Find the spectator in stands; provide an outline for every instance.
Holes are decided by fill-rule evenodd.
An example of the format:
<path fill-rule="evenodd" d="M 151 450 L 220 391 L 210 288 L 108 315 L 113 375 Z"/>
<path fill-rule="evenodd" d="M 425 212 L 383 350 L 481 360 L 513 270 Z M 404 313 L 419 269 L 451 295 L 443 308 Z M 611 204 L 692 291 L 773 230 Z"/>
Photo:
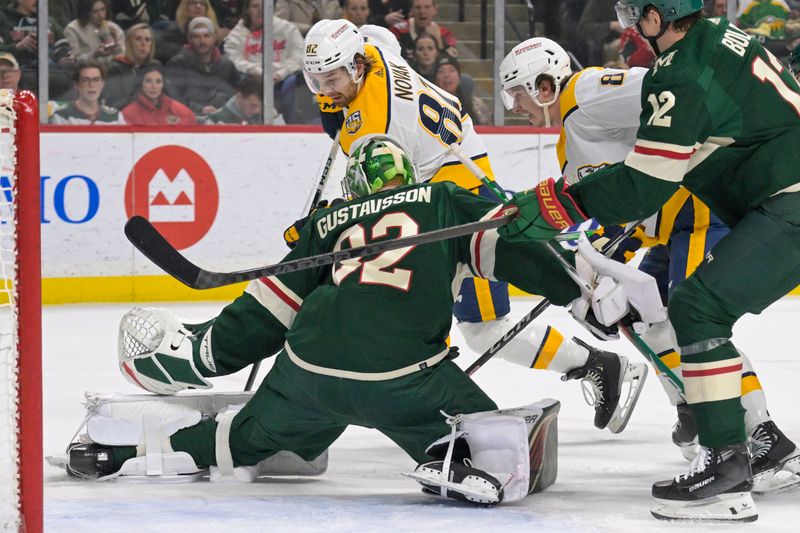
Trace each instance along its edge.
<path fill-rule="evenodd" d="M 80 62 L 75 72 L 74 81 L 78 99 L 69 102 L 59 107 L 51 118 L 51 122 L 55 124 L 85 125 L 101 123 L 106 124 L 125 124 L 122 116 L 117 109 L 105 106 L 100 104 L 100 97 L 104 87 L 106 73 L 104 64 L 96 60 L 92 59 Z"/>
<path fill-rule="evenodd" d="M 38 30 L 37 21 L 37 0 L 13 0 L 0 8 L 0 53 L 5 52 L 12 53 L 17 60 L 21 70 L 21 80 L 19 85 L 21 89 L 37 90 L 37 82 L 38 48 L 37 34 Z M 62 27 L 48 20 L 49 32 L 47 41 L 51 44 L 61 36 Z"/>
<path fill-rule="evenodd" d="M 160 24 L 156 29 L 156 40 L 158 44 L 156 58 L 164 65 L 180 52 L 187 42 L 189 22 L 197 17 L 205 17 L 213 21 L 215 28 L 219 28 L 218 18 L 209 0 L 180 0 L 175 15 L 175 20 Z M 218 35 L 215 35 L 215 44 L 219 42 Z"/>
<path fill-rule="evenodd" d="M 276 106 L 288 122 L 293 119 L 295 99 L 295 91 L 305 91 L 305 84 L 301 77 L 302 61 L 304 41 L 296 25 L 274 16 L 273 21 L 273 80 L 275 84 Z M 246 0 L 242 18 L 236 26 L 229 34 L 224 43 L 225 54 L 233 63 L 242 75 L 262 76 L 262 41 L 263 19 L 263 0 Z"/>
<path fill-rule="evenodd" d="M 107 65 L 114 56 L 125 53 L 124 32 L 117 24 L 108 20 L 110 10 L 108 0 L 79 0 L 77 18 L 69 23 L 64 31 L 64 36 L 69 42 L 75 56 L 79 61 L 94 59 Z"/>
<path fill-rule="evenodd" d="M 63 38 L 54 43 L 50 53 L 49 72 L 48 70 L 49 82 L 49 96 L 51 100 L 60 101 L 74 98 L 74 86 L 73 79 L 77 62 L 71 47 L 67 39 Z"/>
<path fill-rule="evenodd" d="M 369 22 L 370 13 L 370 9 L 368 4 L 368 0 L 343 0 L 342 5 L 342 16 L 354 24 L 358 28 Z"/>
<path fill-rule="evenodd" d="M 710 12 L 710 16 L 715 17 L 727 17 L 727 0 L 712 0 Z"/>
<path fill-rule="evenodd" d="M 126 53 L 115 57 L 108 68 L 107 81 L 104 93 L 105 104 L 122 110 L 135 96 L 137 78 L 139 71 L 146 66 L 161 64 L 154 59 L 155 47 L 152 30 L 147 23 L 139 23 L 130 27 L 126 33 Z"/>
<path fill-rule="evenodd" d="M 370 18 L 370 23 L 388 28 L 390 28 L 394 25 L 405 21 L 410 15 L 410 4 L 409 0 L 369 0 Z"/>
<path fill-rule="evenodd" d="M 339 0 L 276 0 L 274 14 L 275 16 L 291 22 L 298 28 L 303 36 L 307 33 L 311 26 L 320 20 L 325 19 L 337 19 L 341 18 L 341 12 Z"/>
<path fill-rule="evenodd" d="M 430 81 L 434 81 L 436 74 L 436 67 L 439 56 L 439 52 L 435 38 L 426 32 L 418 35 L 414 42 L 415 49 L 413 61 L 410 64 L 414 70 L 426 79 Z"/>
<path fill-rule="evenodd" d="M 242 125 L 263 124 L 262 116 L 263 86 L 261 79 L 253 76 L 247 76 L 241 81 L 234 96 L 228 101 L 222 109 L 208 116 L 205 120 L 205 124 L 238 124 Z M 284 124 L 284 120 L 273 108 L 272 113 L 272 124 Z"/>
<path fill-rule="evenodd" d="M 610 62 L 616 62 L 619 58 L 619 39 L 622 29 L 616 17 L 615 5 L 617 0 L 588 0 L 578 23 L 578 32 L 586 42 L 589 65 L 604 65 Z"/>
<path fill-rule="evenodd" d="M 126 31 L 135 24 L 143 23 L 150 24 L 150 17 L 147 8 L 147 4 L 146 0 L 111 0 L 111 11 L 114 16 L 114 20 L 122 29 Z"/>
<path fill-rule="evenodd" d="M 51 21 L 54 21 L 59 27 L 64 28 L 69 22 L 77 17 L 77 6 L 78 0 L 48 0 L 48 15 Z"/>
<path fill-rule="evenodd" d="M 241 0 L 212 0 L 211 5 L 217 16 L 219 29 L 218 29 L 220 43 L 227 35 L 233 29 L 240 19 L 243 6 Z"/>
<path fill-rule="evenodd" d="M 6 52 L 4 53 L 0 53 L 0 89 L 18 90 L 21 77 L 21 73 L 19 65 L 16 59 L 11 53 Z"/>
<path fill-rule="evenodd" d="M 651 68 L 655 60 L 655 55 L 649 43 L 638 31 L 635 27 L 630 27 L 623 31 L 620 38 L 620 51 L 626 67 L 636 67 Z"/>
<path fill-rule="evenodd" d="M 186 106 L 171 98 L 165 94 L 165 82 L 164 73 L 159 65 L 150 65 L 143 68 L 137 78 L 135 99 L 123 109 L 122 113 L 128 123 L 135 125 L 187 125 L 196 124 L 196 118 L 193 112 Z"/>
<path fill-rule="evenodd" d="M 167 63 L 168 76 L 172 79 L 175 98 L 189 107 L 196 115 L 207 115 L 219 110 L 233 94 L 239 76 L 233 63 L 221 54 L 216 45 L 216 24 L 208 17 L 194 17 L 188 25 L 188 45 Z"/>
<path fill-rule="evenodd" d="M 763 43 L 767 40 L 780 40 L 785 38 L 785 26 L 790 10 L 785 1 L 781 0 L 745 0 L 740 3 L 740 8 L 737 19 L 737 24 L 742 30 L 759 38 Z"/>
<path fill-rule="evenodd" d="M 446 54 L 441 54 L 435 69 L 435 84 L 449 93 L 459 98 L 463 110 L 468 113 L 476 125 L 491 124 L 492 116 L 488 108 L 482 100 L 474 96 L 473 92 L 474 84 L 471 79 L 467 80 L 466 75 L 462 78 L 460 66 L 458 60 Z"/>
<path fill-rule="evenodd" d="M 412 61 L 415 47 L 414 42 L 418 35 L 424 32 L 433 36 L 436 41 L 438 50 L 455 57 L 457 54 L 455 37 L 451 31 L 435 22 L 435 18 L 438 13 L 438 3 L 434 0 L 412 0 L 411 17 L 407 20 L 393 25 L 390 29 L 397 37 L 403 51 L 404 56 L 407 60 Z"/>

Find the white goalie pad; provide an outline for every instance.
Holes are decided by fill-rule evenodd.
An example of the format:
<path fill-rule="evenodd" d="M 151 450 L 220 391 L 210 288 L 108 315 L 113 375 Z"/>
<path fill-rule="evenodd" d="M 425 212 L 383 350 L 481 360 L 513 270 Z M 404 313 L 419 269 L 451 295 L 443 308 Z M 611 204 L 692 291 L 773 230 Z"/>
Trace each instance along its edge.
<path fill-rule="evenodd" d="M 114 446 L 137 446 L 138 456 L 126 461 L 117 473 L 99 480 L 118 478 L 126 481 L 169 482 L 195 481 L 209 475 L 209 470 L 198 468 L 189 453 L 172 451 L 169 438 L 178 431 L 199 423 L 203 417 L 217 417 L 224 413 L 230 414 L 229 421 L 255 392 L 227 393 L 191 393 L 175 396 L 132 395 L 126 394 L 85 392 L 87 415 L 71 441 L 92 442 Z M 326 472 L 329 457 L 326 451 L 313 461 L 305 461 L 291 452 L 281 451 L 253 467 L 236 467 L 237 475 L 230 478 L 241 481 L 251 481 L 260 475 L 281 476 L 315 476 Z M 63 467 L 68 459 L 65 455 L 47 457 L 49 464 Z"/>
<path fill-rule="evenodd" d="M 589 300 L 595 316 L 601 324 L 608 326 L 615 324 L 629 313 L 631 309 L 636 310 L 645 328 L 634 327 L 639 334 L 643 333 L 648 325 L 664 321 L 667 317 L 666 309 L 662 304 L 656 280 L 648 274 L 608 258 L 596 250 L 584 235 L 578 241 L 578 253 L 576 257 L 577 270 L 583 279 L 590 280 L 592 291 L 588 295 L 585 290 L 581 298 Z M 587 275 L 586 265 L 590 266 L 595 275 Z"/>
<path fill-rule="evenodd" d="M 451 449 L 455 438 L 463 437 L 469 446 L 471 467 L 486 472 L 498 480 L 504 492 L 503 501 L 511 502 L 520 500 L 529 494 L 544 489 L 555 481 L 557 474 L 557 417 L 561 404 L 556 400 L 546 399 L 523 407 L 462 415 L 453 418 L 448 421 L 457 424 L 456 429 L 452 434 L 434 442 L 428 449 L 448 443 Z M 407 475 L 426 485 L 437 485 L 447 489 L 464 491 L 470 488 L 448 486 L 449 479 L 438 479 L 435 472 L 426 472 L 424 480 L 419 472 Z M 445 462 L 449 461 L 449 452 Z"/>

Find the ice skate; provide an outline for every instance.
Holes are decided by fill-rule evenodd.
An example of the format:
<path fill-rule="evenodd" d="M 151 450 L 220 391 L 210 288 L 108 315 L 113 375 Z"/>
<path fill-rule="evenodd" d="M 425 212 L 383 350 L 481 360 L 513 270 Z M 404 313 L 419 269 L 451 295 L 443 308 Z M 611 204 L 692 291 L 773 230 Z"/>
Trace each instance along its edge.
<path fill-rule="evenodd" d="M 751 453 L 751 467 L 753 475 L 753 493 L 760 494 L 782 492 L 800 488 L 800 451 L 794 443 L 783 434 L 771 420 L 758 425 L 751 435 L 748 442 Z"/>
<path fill-rule="evenodd" d="M 120 447 L 116 447 L 92 442 L 74 442 L 67 447 L 66 462 L 65 466 L 67 473 L 71 476 L 86 479 L 94 479 L 104 477 L 115 473 L 119 471 L 126 459 L 132 455 L 121 457 Z"/>
<path fill-rule="evenodd" d="M 678 418 L 672 430 L 672 440 L 675 445 L 678 446 L 684 458 L 688 461 L 692 461 L 696 456 L 699 450 L 698 436 L 696 427 L 690 413 L 688 404 L 681 403 L 676 406 Z"/>
<path fill-rule="evenodd" d="M 483 506 L 490 506 L 500 503 L 503 499 L 503 488 L 498 480 L 486 472 L 472 467 L 468 459 L 462 463 L 450 462 L 447 479 L 443 478 L 444 461 L 436 461 L 420 464 L 413 473 L 403 474 L 421 483 L 423 487 L 423 492 L 460 501 Z"/>
<path fill-rule="evenodd" d="M 602 351 L 585 343 L 577 338 L 573 338 L 575 342 L 590 351 L 585 365 L 568 371 L 561 379 L 581 379 L 585 398 L 589 404 L 595 407 L 594 425 L 600 429 L 607 428 L 613 433 L 619 433 L 624 430 L 634 409 L 647 375 L 647 366 L 642 363 L 629 363 L 627 358 L 610 352 Z"/>
<path fill-rule="evenodd" d="M 756 521 L 758 515 L 750 492 L 753 484 L 747 447 L 744 443 L 720 448 L 709 448 L 701 446 L 698 454 L 692 463 L 688 474 L 684 474 L 670 480 L 655 483 L 652 488 L 653 504 L 650 512 L 656 519 L 678 521 L 723 522 L 737 521 L 746 522 Z"/>

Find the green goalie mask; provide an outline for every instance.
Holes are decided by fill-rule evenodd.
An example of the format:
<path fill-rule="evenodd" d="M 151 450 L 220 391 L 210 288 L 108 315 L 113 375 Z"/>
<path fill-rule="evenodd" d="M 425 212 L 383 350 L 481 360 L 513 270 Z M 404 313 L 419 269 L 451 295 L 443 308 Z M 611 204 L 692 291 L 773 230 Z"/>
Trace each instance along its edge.
<path fill-rule="evenodd" d="M 702 10 L 704 6 L 703 0 L 619 0 L 615 6 L 619 23 L 624 29 L 635 25 L 641 18 L 647 6 L 652 5 L 657 8 L 662 18 L 666 22 L 671 22 L 698 11 Z"/>
<path fill-rule="evenodd" d="M 387 136 L 374 136 L 368 138 L 353 150 L 347 164 L 346 174 L 343 183 L 344 194 L 348 197 L 364 197 L 377 192 L 393 180 L 400 178 L 403 186 L 416 183 L 416 170 L 406 152 L 397 141 Z"/>

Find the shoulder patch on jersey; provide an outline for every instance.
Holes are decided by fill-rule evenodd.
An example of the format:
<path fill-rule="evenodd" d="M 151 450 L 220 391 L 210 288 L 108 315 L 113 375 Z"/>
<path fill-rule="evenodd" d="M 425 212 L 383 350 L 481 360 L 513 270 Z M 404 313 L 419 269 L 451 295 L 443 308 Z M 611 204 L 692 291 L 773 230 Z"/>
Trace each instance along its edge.
<path fill-rule="evenodd" d="M 653 75 L 657 74 L 660 67 L 661 68 L 671 66 L 675 56 L 678 50 L 674 50 L 666 55 L 659 56 L 656 60 L 653 66 Z"/>
<path fill-rule="evenodd" d="M 363 122 L 360 110 L 358 110 L 346 118 L 345 125 L 347 132 L 352 135 L 356 133 L 362 126 Z"/>

